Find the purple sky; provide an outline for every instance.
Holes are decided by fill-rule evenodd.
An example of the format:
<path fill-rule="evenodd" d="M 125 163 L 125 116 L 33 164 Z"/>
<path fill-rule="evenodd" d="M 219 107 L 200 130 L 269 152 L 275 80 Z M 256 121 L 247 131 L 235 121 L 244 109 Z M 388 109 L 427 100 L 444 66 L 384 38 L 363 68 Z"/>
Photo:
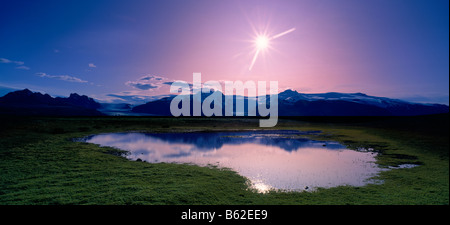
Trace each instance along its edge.
<path fill-rule="evenodd" d="M 253 80 L 278 81 L 280 91 L 289 88 L 305 93 L 340 92 L 361 92 L 372 95 L 423 102 L 449 103 L 449 0 L 366 0 L 323 0 L 239 1 L 235 0 L 211 1 L 196 0 L 134 1 L 105 0 L 91 1 L 29 1 L 17 0 L 4 2 L 0 9 L 0 95 L 10 90 L 27 88 L 36 91 L 65 96 L 75 92 L 106 101 L 112 101 L 136 99 L 168 93 L 170 81 L 179 80 L 192 82 L 192 72 L 202 72 L 202 81 L 215 80 Z M 275 35 L 293 28 L 296 30 L 269 42 L 269 47 L 260 52 L 250 72 L 249 67 L 256 51 L 254 41 L 258 34 Z"/>

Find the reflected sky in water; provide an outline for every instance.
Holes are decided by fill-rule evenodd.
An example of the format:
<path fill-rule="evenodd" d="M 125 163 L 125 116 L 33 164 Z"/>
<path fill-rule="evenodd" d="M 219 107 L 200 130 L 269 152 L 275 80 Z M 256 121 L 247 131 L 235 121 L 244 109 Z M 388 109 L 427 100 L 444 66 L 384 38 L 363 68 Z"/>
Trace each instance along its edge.
<path fill-rule="evenodd" d="M 115 133 L 94 135 L 86 138 L 87 142 L 129 151 L 128 158 L 134 160 L 140 159 L 152 163 L 164 162 L 175 163 L 191 163 L 203 166 L 210 164 L 230 168 L 251 180 L 252 186 L 262 192 L 272 189 L 279 189 L 296 191 L 307 190 L 313 190 L 318 187 L 326 188 L 344 185 L 361 186 L 368 183 L 368 179 L 376 175 L 381 170 L 375 163 L 375 152 L 361 152 L 348 149 L 336 142 L 328 141 L 317 141 L 305 138 L 302 135 L 318 132 L 312 131 L 305 132 L 299 131 L 289 131 L 277 130 L 275 131 L 208 132 L 170 133 Z"/>

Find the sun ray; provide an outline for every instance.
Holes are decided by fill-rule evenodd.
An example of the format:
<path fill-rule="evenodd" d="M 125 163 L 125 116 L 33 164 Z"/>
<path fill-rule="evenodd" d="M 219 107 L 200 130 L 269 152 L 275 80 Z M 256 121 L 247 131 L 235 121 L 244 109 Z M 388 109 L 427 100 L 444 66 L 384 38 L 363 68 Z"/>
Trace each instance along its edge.
<path fill-rule="evenodd" d="M 296 30 L 296 28 L 292 28 L 288 30 L 278 34 L 271 37 L 270 40 L 273 40 L 280 37 L 292 32 Z"/>
<path fill-rule="evenodd" d="M 257 51 L 256 51 L 250 66 L 249 69 L 249 71 L 251 71 L 254 64 L 255 63 L 260 51 L 258 48 Z"/>

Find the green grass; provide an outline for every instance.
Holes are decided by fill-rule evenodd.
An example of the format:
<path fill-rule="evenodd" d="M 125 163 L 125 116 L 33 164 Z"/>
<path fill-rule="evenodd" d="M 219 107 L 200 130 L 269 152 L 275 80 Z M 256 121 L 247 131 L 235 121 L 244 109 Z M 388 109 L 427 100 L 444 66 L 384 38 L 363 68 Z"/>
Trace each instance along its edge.
<path fill-rule="evenodd" d="M 409 169 L 398 169 L 382 172 L 378 178 L 383 180 L 383 184 L 371 184 L 361 187 L 352 187 L 346 186 L 320 190 L 313 192 L 281 192 L 273 191 L 267 194 L 261 194 L 249 189 L 245 178 L 230 170 L 212 167 L 163 163 L 153 164 L 128 160 L 115 154 L 118 150 L 80 142 L 72 142 L 73 138 L 78 138 L 97 133 L 132 131 L 174 131 L 238 129 L 258 129 L 258 119 L 230 118 L 225 119 L 203 118 L 131 118 L 115 117 L 80 118 L 20 117 L 0 117 L 0 204 L 39 204 L 114 204 L 196 204 L 273 204 L 328 204 L 372 204 L 381 205 L 392 204 L 396 205 L 413 204 L 449 204 L 449 162 L 448 115 L 425 117 L 412 117 L 353 122 L 317 122 L 283 119 L 274 129 L 322 130 L 324 134 L 311 136 L 316 139 L 337 140 L 351 148 L 372 147 L 381 152 L 376 161 L 382 166 L 393 166 L 406 163 L 416 163 L 422 166 Z"/>

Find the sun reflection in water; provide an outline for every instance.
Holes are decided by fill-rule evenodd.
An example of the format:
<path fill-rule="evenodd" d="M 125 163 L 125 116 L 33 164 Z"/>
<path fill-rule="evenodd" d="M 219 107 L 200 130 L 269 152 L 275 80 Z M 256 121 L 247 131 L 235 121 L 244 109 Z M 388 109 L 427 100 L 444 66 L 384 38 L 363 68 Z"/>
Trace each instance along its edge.
<path fill-rule="evenodd" d="M 249 186 L 262 193 L 266 193 L 272 190 L 289 191 L 313 191 L 318 187 L 329 188 L 343 185 L 360 186 L 372 183 L 371 179 L 377 175 L 381 170 L 375 162 L 376 153 L 372 151 L 357 151 L 348 149 L 344 146 L 332 141 L 316 141 L 304 138 L 304 132 L 298 131 L 245 131 L 240 132 L 201 132 L 179 133 L 119 133 L 95 135 L 87 138 L 87 142 L 108 146 L 130 151 L 128 158 L 132 160 L 140 160 L 149 162 L 186 163 L 223 168 L 229 168 L 249 180 Z"/>

